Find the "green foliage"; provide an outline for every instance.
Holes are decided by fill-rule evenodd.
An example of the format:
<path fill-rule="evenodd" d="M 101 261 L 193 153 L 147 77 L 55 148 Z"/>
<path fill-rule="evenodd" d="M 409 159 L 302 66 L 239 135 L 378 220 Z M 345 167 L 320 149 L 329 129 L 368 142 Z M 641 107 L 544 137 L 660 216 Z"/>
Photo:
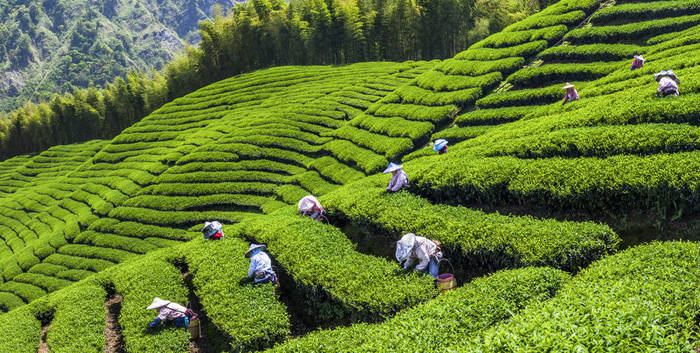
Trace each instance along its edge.
<path fill-rule="evenodd" d="M 368 320 L 372 321 L 387 317 L 404 308 L 435 296 L 432 280 L 412 274 L 402 274 L 397 265 L 380 258 L 362 254 L 355 251 L 354 246 L 339 229 L 301 216 L 297 212 L 295 207 L 287 207 L 279 210 L 265 217 L 247 218 L 241 222 L 240 227 L 224 229 L 226 234 L 238 234 L 252 238 L 268 245 L 268 251 L 280 265 L 282 270 L 290 274 L 305 297 L 305 303 L 309 306 L 303 309 L 320 321 L 337 320 L 345 321 Z"/>
<path fill-rule="evenodd" d="M 455 119 L 455 123 L 460 126 L 485 125 L 483 124 L 495 125 L 512 121 L 518 120 L 522 118 L 532 111 L 532 107 L 528 106 L 524 106 L 522 107 L 511 107 L 491 109 L 479 109 L 460 115 Z M 482 101 L 486 102 L 491 99 L 492 95 L 490 95 L 481 100 L 477 101 L 477 104 L 483 104 Z"/>
<path fill-rule="evenodd" d="M 50 305 L 56 309 L 47 334 L 46 341 L 52 352 L 102 352 L 105 344 L 105 310 L 104 305 L 107 294 L 103 288 L 90 285 L 78 285 L 51 295 L 49 299 Z"/>
<path fill-rule="evenodd" d="M 564 38 L 567 41 L 577 44 L 582 44 L 600 42 L 612 42 L 626 40 L 633 40 L 649 36 L 653 36 L 667 32 L 687 29 L 700 23 L 700 14 L 670 18 L 666 18 L 653 20 L 642 22 L 637 22 L 616 26 L 598 26 L 576 29 L 569 32 Z"/>
<path fill-rule="evenodd" d="M 578 81 L 588 81 L 600 78 L 612 72 L 620 67 L 627 66 L 626 63 L 595 62 L 584 64 L 572 63 L 552 64 L 548 64 L 541 66 L 531 66 L 516 72 L 508 77 L 507 81 L 512 84 L 521 87 L 541 87 L 555 82 Z"/>
<path fill-rule="evenodd" d="M 631 60 L 634 55 L 646 53 L 647 48 L 638 45 L 616 44 L 587 44 L 589 45 L 567 46 L 560 46 L 548 48 L 540 53 L 538 57 L 546 61 L 614 61 L 626 59 Z"/>
<path fill-rule="evenodd" d="M 436 67 L 436 70 L 453 75 L 465 75 L 478 76 L 493 72 L 510 72 L 514 71 L 525 63 L 524 59 L 520 57 L 506 57 L 508 58 L 499 59 L 485 62 L 464 60 L 449 59 L 444 61 Z"/>
<path fill-rule="evenodd" d="M 602 25 L 610 22 L 632 18 L 636 20 L 646 20 L 670 17 L 679 14 L 687 15 L 700 13 L 700 3 L 696 0 L 688 1 L 662 1 L 643 3 L 630 3 L 604 8 L 594 14 L 589 21 L 595 25 Z"/>
<path fill-rule="evenodd" d="M 428 195 L 435 200 L 450 200 L 462 203 L 485 202 L 503 203 L 507 202 L 530 203 L 558 209 L 578 209 L 598 212 L 605 211 L 615 212 L 620 209 L 638 209 L 655 210 L 662 215 L 678 212 L 697 212 L 698 198 L 696 166 L 700 161 L 697 150 L 692 152 L 638 156 L 620 155 L 607 158 L 559 158 L 524 160 L 511 157 L 477 158 L 465 158 L 457 153 L 452 153 L 442 157 L 439 164 L 427 163 L 411 163 L 406 168 L 413 187 L 422 195 Z"/>
<path fill-rule="evenodd" d="M 177 328 L 172 325 L 166 326 L 149 333 L 147 329 L 148 324 L 158 314 L 154 311 L 145 310 L 155 296 L 181 304 L 186 304 L 188 291 L 183 282 L 180 271 L 171 264 L 152 257 L 134 261 L 115 270 L 105 272 L 103 276 L 113 282 L 116 292 L 123 296 L 123 300 L 119 317 L 119 322 L 127 351 L 138 352 L 187 352 L 189 333 L 186 329 Z"/>
<path fill-rule="evenodd" d="M 572 281 L 565 285 L 553 299 L 541 305 L 527 308 L 509 322 L 497 326 L 481 336 L 473 337 L 468 345 L 454 348 L 461 351 L 512 352 L 531 349 L 544 351 L 552 349 L 575 350 L 579 347 L 586 347 L 590 350 L 603 349 L 614 349 L 619 351 L 654 350 L 669 352 L 691 352 L 697 339 L 697 334 L 692 324 L 700 310 L 697 295 L 698 282 L 697 269 L 700 264 L 700 249 L 697 243 L 671 242 L 657 242 L 635 247 L 597 262 L 577 275 Z"/>
<path fill-rule="evenodd" d="M 241 281 L 246 277 L 250 261 L 243 256 L 248 249 L 248 244 L 238 239 L 230 237 L 218 242 L 210 242 L 199 240 L 187 244 L 176 251 L 186 252 L 185 260 L 192 276 L 196 294 L 206 311 L 207 318 L 220 330 L 227 334 L 217 339 L 213 332 L 207 333 L 210 339 L 223 341 L 233 351 L 257 350 L 270 347 L 275 343 L 285 340 L 290 333 L 290 325 L 285 306 L 279 302 L 274 293 L 274 284 L 254 285 L 250 282 L 241 285 Z"/>
<path fill-rule="evenodd" d="M 466 340 L 471 336 L 493 325 L 508 319 L 524 308 L 530 307 L 549 298 L 569 281 L 569 275 L 557 270 L 545 268 L 530 268 L 516 270 L 502 271 L 487 277 L 477 279 L 459 288 L 447 292 L 428 302 L 403 311 L 392 318 L 380 324 L 357 324 L 350 327 L 316 332 L 276 347 L 271 352 L 338 352 L 342 351 L 365 352 L 407 352 L 439 350 L 447 342 L 458 342 Z"/>
<path fill-rule="evenodd" d="M 563 92 L 560 84 L 550 86 L 536 89 L 509 91 L 492 94 L 480 99 L 476 102 L 476 106 L 481 109 L 512 107 L 539 105 L 547 104 L 561 100 L 563 96 Z M 503 122 L 516 119 L 515 117 L 507 116 L 500 116 L 494 121 L 499 122 Z M 513 112 L 515 116 L 519 116 L 521 111 L 516 109 L 507 112 Z M 481 116 L 474 120 L 474 122 L 479 122 L 483 121 Z M 484 113 L 491 116 L 498 113 Z M 457 123 L 464 120 L 458 118 Z M 495 120 L 486 120 L 490 122 Z"/>
<path fill-rule="evenodd" d="M 610 228 L 590 223 L 561 222 L 553 220 L 540 220 L 530 217 L 520 217 L 506 216 L 495 213 L 490 214 L 466 208 L 441 205 L 432 205 L 426 200 L 406 192 L 387 194 L 384 190 L 384 182 L 388 183 L 387 177 L 367 179 L 346 186 L 321 198 L 321 202 L 329 213 L 347 219 L 355 224 L 366 225 L 399 237 L 402 233 L 412 232 L 438 240 L 457 254 L 466 267 L 500 268 L 524 266 L 550 266 L 573 271 L 615 250 L 620 240 Z M 409 178 L 413 178 L 413 173 L 409 173 Z"/>
<path fill-rule="evenodd" d="M 24 307 L 5 314 L 0 315 L 0 350 L 7 352 L 28 353 L 36 353 L 38 348 L 40 339 L 41 324 L 29 307 Z"/>

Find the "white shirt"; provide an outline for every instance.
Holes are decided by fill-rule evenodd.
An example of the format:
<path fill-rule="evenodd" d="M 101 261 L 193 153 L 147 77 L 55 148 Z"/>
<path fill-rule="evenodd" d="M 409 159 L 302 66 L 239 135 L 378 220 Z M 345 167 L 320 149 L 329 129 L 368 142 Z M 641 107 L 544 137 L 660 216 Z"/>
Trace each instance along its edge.
<path fill-rule="evenodd" d="M 260 251 L 251 257 L 251 260 L 249 269 L 248 278 L 253 278 L 256 271 L 263 271 L 267 273 L 273 272 L 271 264 L 271 259 L 264 251 Z M 255 282 L 259 282 L 259 280 L 255 278 Z"/>

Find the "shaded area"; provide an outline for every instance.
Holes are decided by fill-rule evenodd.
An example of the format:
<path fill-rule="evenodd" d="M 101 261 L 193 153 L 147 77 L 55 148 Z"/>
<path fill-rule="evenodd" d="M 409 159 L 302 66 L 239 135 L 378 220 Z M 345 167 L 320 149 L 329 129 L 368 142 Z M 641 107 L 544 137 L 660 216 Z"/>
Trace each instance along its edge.
<path fill-rule="evenodd" d="M 106 309 L 106 315 L 105 330 L 104 334 L 105 338 L 105 345 L 104 349 L 105 353 L 125 353 L 125 347 L 121 331 L 121 327 L 118 320 L 122 305 L 123 297 L 119 294 L 117 294 L 113 286 L 109 286 L 107 289 L 108 294 L 108 298 L 104 305 Z"/>

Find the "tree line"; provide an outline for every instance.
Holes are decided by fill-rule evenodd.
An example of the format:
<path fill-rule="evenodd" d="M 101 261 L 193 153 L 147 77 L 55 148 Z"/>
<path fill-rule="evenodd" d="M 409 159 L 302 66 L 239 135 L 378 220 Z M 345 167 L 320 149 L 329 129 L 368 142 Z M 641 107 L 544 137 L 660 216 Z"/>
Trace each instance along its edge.
<path fill-rule="evenodd" d="M 213 20 L 200 22 L 201 41 L 198 48 L 189 47 L 158 73 L 132 72 L 102 87 L 75 88 L 69 93 L 53 96 L 49 101 L 38 103 L 27 102 L 20 108 L 8 114 L 0 113 L 0 160 L 13 156 L 41 151 L 54 145 L 67 144 L 98 138 L 111 138 L 167 102 L 213 82 L 238 74 L 265 67 L 283 65 L 336 64 L 378 60 L 423 60 L 448 58 L 465 49 L 471 44 L 546 6 L 542 0 L 293 0 L 250 0 L 236 6 L 226 14 L 219 10 Z"/>

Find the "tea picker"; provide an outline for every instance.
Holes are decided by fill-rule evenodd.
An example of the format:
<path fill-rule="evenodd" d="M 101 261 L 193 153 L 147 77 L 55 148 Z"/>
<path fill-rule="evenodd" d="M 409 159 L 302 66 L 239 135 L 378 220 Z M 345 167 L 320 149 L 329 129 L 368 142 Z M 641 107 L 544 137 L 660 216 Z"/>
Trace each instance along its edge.
<path fill-rule="evenodd" d="M 440 247 L 440 243 L 423 237 L 417 236 L 412 233 L 406 233 L 397 243 L 395 256 L 400 265 L 405 261 L 404 268 L 407 271 L 414 263 L 418 262 L 413 270 L 430 274 L 434 279 L 438 279 L 439 265 L 442 258 L 442 253 Z"/>
<path fill-rule="evenodd" d="M 641 68 L 642 68 L 646 60 L 644 59 L 642 55 L 634 55 L 633 58 L 634 59 L 631 66 L 631 71 Z"/>
<path fill-rule="evenodd" d="M 147 308 L 147 310 L 158 310 L 158 315 L 153 321 L 149 323 L 149 329 L 155 328 L 162 322 L 172 322 L 176 327 L 181 328 L 181 327 L 188 328 L 190 320 L 196 320 L 198 316 L 195 312 L 179 304 L 175 303 L 155 297 L 152 303 Z"/>
<path fill-rule="evenodd" d="M 446 153 L 448 149 L 447 144 L 448 146 L 448 141 L 444 139 L 439 139 L 434 142 L 433 150 L 437 152 L 439 153 L 437 154 L 442 154 Z"/>
<path fill-rule="evenodd" d="M 222 225 L 217 221 L 211 222 L 206 222 L 202 230 L 203 236 L 204 239 L 217 240 L 222 239 L 223 237 Z"/>
<path fill-rule="evenodd" d="M 266 246 L 259 244 L 251 244 L 247 252 L 245 253 L 245 257 L 251 259 L 247 278 L 254 280 L 254 284 L 262 284 L 271 282 L 273 283 L 277 283 L 278 279 L 272 267 L 271 259 L 264 251 Z"/>
<path fill-rule="evenodd" d="M 567 82 L 565 86 L 561 88 L 566 91 L 562 104 L 563 105 L 569 102 L 572 102 L 579 99 L 579 96 L 573 84 Z"/>
<path fill-rule="evenodd" d="M 407 187 L 409 182 L 406 173 L 402 169 L 402 165 L 396 164 L 390 162 L 389 166 L 384 170 L 383 174 L 392 173 L 392 176 L 389 184 L 386 189 L 387 192 L 394 192 L 398 191 L 402 188 Z"/>
<path fill-rule="evenodd" d="M 654 79 L 659 83 L 659 87 L 657 91 L 657 94 L 662 97 L 665 97 L 669 95 L 673 95 L 678 96 L 679 92 L 678 85 L 680 84 L 679 80 L 675 74 L 672 70 L 663 70 L 658 73 L 654 74 Z"/>
<path fill-rule="evenodd" d="M 312 195 L 307 195 L 301 199 L 298 203 L 298 210 L 304 217 L 308 215 L 311 219 L 316 220 L 321 220 L 325 218 L 325 212 L 319 201 Z"/>

